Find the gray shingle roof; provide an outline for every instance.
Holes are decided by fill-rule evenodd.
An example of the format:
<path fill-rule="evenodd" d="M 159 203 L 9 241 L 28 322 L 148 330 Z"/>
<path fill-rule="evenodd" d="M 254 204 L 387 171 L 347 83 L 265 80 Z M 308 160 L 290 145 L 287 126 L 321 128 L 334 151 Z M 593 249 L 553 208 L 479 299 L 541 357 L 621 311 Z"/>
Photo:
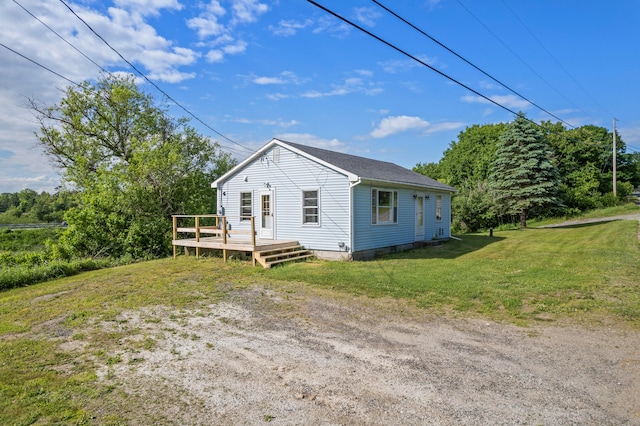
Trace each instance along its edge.
<path fill-rule="evenodd" d="M 309 155 L 358 176 L 364 180 L 372 180 L 419 186 L 450 192 L 456 190 L 452 187 L 408 169 L 402 167 L 393 163 L 366 158 L 332 151 L 280 140 L 284 144 L 304 152 Z"/>

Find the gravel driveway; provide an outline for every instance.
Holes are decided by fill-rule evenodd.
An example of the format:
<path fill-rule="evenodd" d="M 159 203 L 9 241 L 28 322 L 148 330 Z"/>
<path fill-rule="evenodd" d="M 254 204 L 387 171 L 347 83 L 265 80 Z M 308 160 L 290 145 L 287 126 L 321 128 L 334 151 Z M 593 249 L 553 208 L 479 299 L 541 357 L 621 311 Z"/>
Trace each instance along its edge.
<path fill-rule="evenodd" d="M 319 425 L 640 425 L 640 330 L 605 324 L 589 325 L 537 323 L 526 328 L 479 319 L 428 316 L 397 301 L 347 298 L 338 300 L 303 288 L 284 290 L 263 287 L 235 290 L 230 298 L 197 311 L 172 312 L 164 308 L 128 312 L 117 321 L 95 324 L 106 331 L 122 328 L 137 330 L 130 340 L 150 339 L 155 343 L 150 350 L 120 350 L 121 363 L 104 367 L 98 376 L 121 391 L 107 395 L 98 411 L 103 420 L 115 411 L 130 424 L 229 425 L 244 424 Z"/>

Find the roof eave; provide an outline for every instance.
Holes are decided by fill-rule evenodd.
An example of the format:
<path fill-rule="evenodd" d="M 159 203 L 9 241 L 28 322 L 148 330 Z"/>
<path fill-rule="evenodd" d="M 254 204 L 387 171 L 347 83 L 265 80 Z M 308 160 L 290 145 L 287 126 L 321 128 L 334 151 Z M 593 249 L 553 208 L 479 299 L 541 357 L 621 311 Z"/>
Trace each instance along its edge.
<path fill-rule="evenodd" d="M 406 188 L 423 189 L 427 189 L 435 191 L 445 192 L 452 193 L 456 193 L 457 191 L 455 188 L 444 185 L 447 187 L 442 187 L 430 185 L 424 185 L 415 183 L 407 182 L 403 182 L 370 178 L 362 178 L 361 182 L 364 183 L 378 184 L 393 185 Z"/>

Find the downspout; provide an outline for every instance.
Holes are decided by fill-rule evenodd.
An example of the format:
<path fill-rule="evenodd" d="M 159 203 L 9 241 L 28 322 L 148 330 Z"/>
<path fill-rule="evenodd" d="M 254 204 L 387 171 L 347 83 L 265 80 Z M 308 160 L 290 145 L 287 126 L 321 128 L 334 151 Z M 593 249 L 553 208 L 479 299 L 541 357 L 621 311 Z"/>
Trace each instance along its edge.
<path fill-rule="evenodd" d="M 354 208 L 354 198 L 353 194 L 354 192 L 353 188 L 361 183 L 361 179 L 359 176 L 356 181 L 350 182 L 349 189 L 349 233 L 349 254 L 353 257 L 354 245 L 354 214 L 353 216 Z"/>

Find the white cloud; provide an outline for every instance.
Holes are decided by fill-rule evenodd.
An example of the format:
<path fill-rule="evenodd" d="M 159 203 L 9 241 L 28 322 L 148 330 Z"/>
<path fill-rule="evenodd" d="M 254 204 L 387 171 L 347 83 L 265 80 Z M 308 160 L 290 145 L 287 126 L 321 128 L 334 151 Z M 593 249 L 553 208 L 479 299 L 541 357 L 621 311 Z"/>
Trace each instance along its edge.
<path fill-rule="evenodd" d="M 381 13 L 376 10 L 372 8 L 364 7 L 359 8 L 355 8 L 354 11 L 356 21 L 366 26 L 372 27 L 375 26 L 376 20 L 381 17 Z"/>
<path fill-rule="evenodd" d="M 316 21 L 316 26 L 313 31 L 314 34 L 327 33 L 335 36 L 341 38 L 345 37 L 350 31 L 351 27 L 347 24 L 343 22 L 337 20 L 332 17 L 324 16 Z"/>
<path fill-rule="evenodd" d="M 424 134 L 430 134 L 445 131 L 450 131 L 464 127 L 465 124 L 461 122 L 445 122 L 433 124 L 419 117 L 402 115 L 403 116 L 393 116 L 382 119 L 378 125 L 369 135 L 374 138 L 383 138 L 391 135 L 408 131 L 413 131 L 417 130 Z"/>
<path fill-rule="evenodd" d="M 182 10 L 183 6 L 176 0 L 114 0 L 115 5 L 121 8 L 131 10 L 142 15 L 158 16 L 161 9 Z"/>
<path fill-rule="evenodd" d="M 290 97 L 290 95 L 279 93 L 274 93 L 270 94 L 267 94 L 266 97 L 267 99 L 277 101 L 284 99 L 286 99 Z"/>
<path fill-rule="evenodd" d="M 620 127 L 616 129 L 625 143 L 632 145 L 634 145 L 636 149 L 635 148 L 634 152 L 639 150 L 637 149 L 640 148 L 640 127 Z"/>
<path fill-rule="evenodd" d="M 386 73 L 394 74 L 402 72 L 406 72 L 414 68 L 419 66 L 424 67 L 421 63 L 412 59 L 399 59 L 397 60 L 393 60 L 378 62 L 378 64 Z M 416 55 L 415 57 L 424 63 L 434 67 L 438 64 L 438 59 L 422 55 Z"/>
<path fill-rule="evenodd" d="M 347 152 L 349 148 L 346 144 L 336 139 L 326 139 L 318 137 L 318 136 L 306 133 L 285 133 L 274 136 L 278 139 L 315 147 L 340 152 Z"/>
<path fill-rule="evenodd" d="M 377 128 L 372 131 L 370 135 L 375 138 L 383 138 L 388 136 L 394 134 L 410 130 L 424 129 L 430 126 L 429 122 L 417 117 L 401 115 L 403 116 L 393 116 L 382 119 Z"/>
<path fill-rule="evenodd" d="M 261 85 L 272 85 L 295 84 L 300 84 L 300 80 L 295 73 L 288 71 L 282 71 L 279 75 L 275 76 L 263 76 L 253 77 L 251 81 L 256 84 Z"/>
<path fill-rule="evenodd" d="M 314 90 L 303 93 L 301 97 L 310 98 L 316 98 L 347 95 L 353 93 L 360 93 L 373 96 L 383 92 L 382 88 L 373 83 L 364 81 L 364 80 L 358 77 L 352 77 L 344 80 L 344 82 L 337 85 L 333 85 L 333 89 L 326 91 L 320 91 Z"/>
<path fill-rule="evenodd" d="M 270 25 L 268 28 L 271 33 L 278 36 L 282 36 L 287 37 L 295 35 L 298 31 L 308 27 L 312 25 L 314 21 L 307 19 L 303 21 L 283 20 L 279 21 L 277 26 Z"/>
<path fill-rule="evenodd" d="M 515 95 L 495 95 L 487 97 L 496 103 L 505 107 L 512 109 L 517 109 L 524 110 L 530 107 L 531 105 L 529 102 Z M 461 100 L 466 103 L 470 103 L 493 104 L 490 101 L 479 96 L 469 94 L 462 97 Z"/>
<path fill-rule="evenodd" d="M 267 4 L 261 3 L 256 0 L 234 0 L 232 7 L 234 14 L 234 20 L 237 22 L 250 23 L 256 21 L 258 16 L 270 10 Z"/>
<path fill-rule="evenodd" d="M 211 50 L 206 54 L 206 58 L 207 62 L 213 63 L 220 62 L 224 59 L 224 53 L 220 50 L 215 49 L 217 50 Z"/>

